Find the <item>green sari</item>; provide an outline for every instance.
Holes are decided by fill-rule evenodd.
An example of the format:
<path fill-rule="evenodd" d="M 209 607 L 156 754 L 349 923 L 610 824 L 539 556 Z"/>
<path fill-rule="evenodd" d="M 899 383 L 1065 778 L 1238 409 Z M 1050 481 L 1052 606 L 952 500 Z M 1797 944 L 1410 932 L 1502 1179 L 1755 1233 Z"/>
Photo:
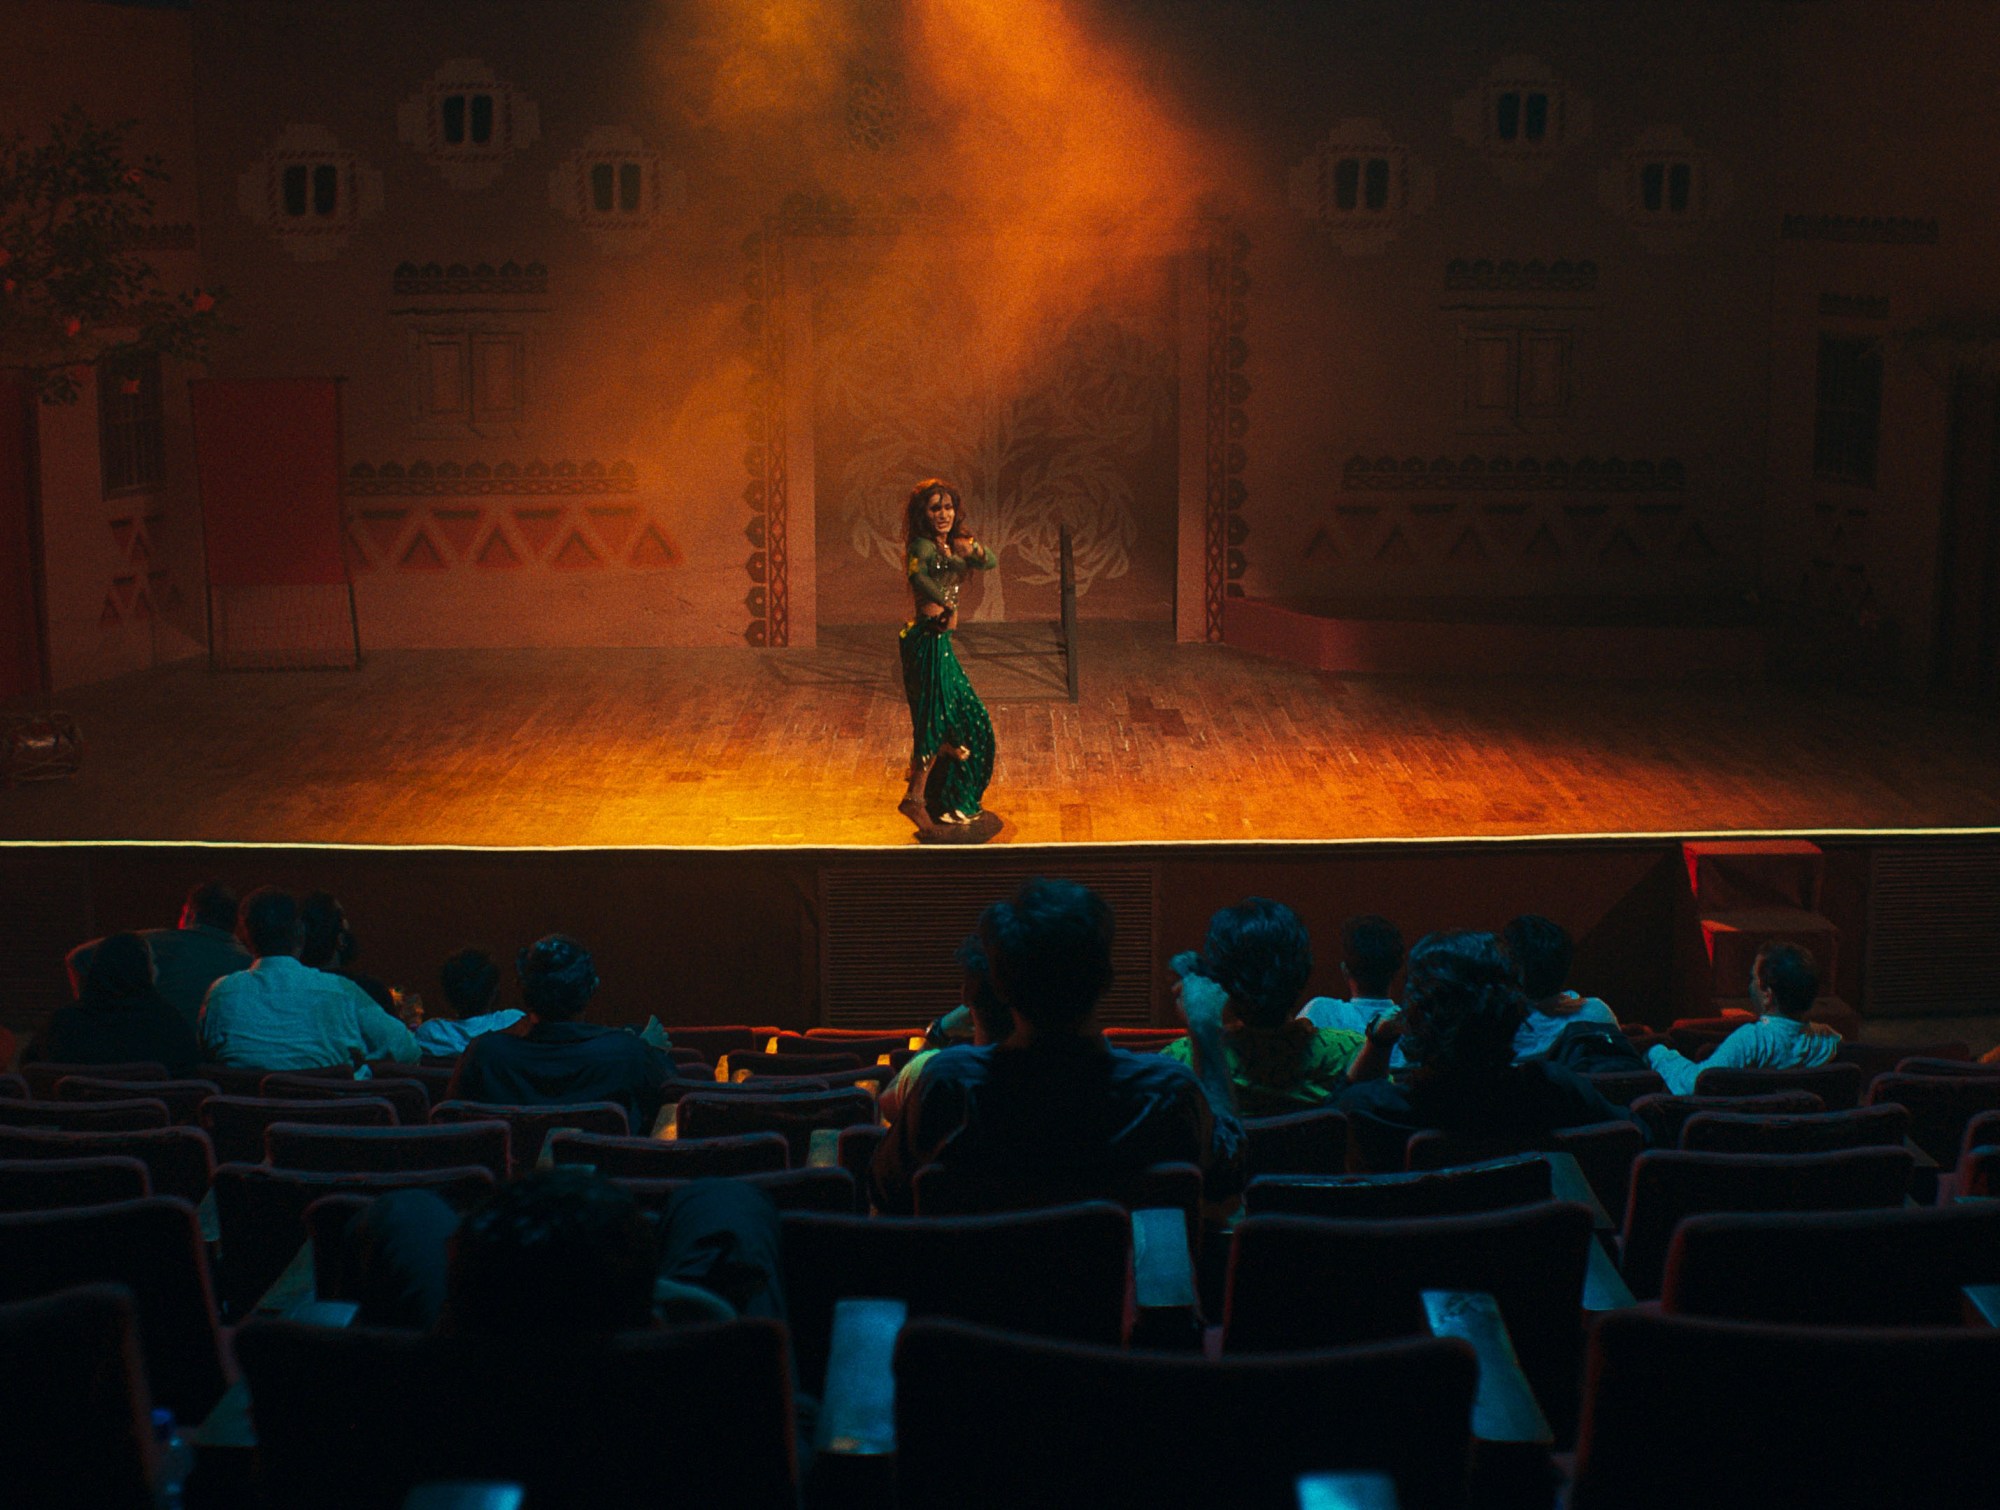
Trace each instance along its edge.
<path fill-rule="evenodd" d="M 943 744 L 955 744 L 970 750 L 968 759 L 938 758 L 925 791 L 926 805 L 933 817 L 954 810 L 969 818 L 976 817 L 995 762 L 995 742 L 990 719 L 953 651 L 951 631 L 944 626 L 956 605 L 959 587 L 967 571 L 991 569 L 998 559 L 983 547 L 978 556 L 965 558 L 940 553 L 932 541 L 916 541 L 910 545 L 909 576 L 916 602 L 933 602 L 947 611 L 931 618 L 919 613 L 900 633 L 900 660 L 913 731 L 912 763 L 920 765 L 935 758 Z"/>

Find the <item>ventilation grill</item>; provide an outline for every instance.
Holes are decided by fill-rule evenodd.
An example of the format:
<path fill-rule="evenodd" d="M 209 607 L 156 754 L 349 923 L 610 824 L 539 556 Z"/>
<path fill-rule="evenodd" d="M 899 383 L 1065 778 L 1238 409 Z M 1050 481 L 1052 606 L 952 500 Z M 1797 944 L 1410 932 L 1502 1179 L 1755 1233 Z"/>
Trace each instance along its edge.
<path fill-rule="evenodd" d="M 1870 1016 L 1956 1015 L 2000 1011 L 2000 844 L 1882 848 L 1872 855 L 1865 1007 Z"/>
<path fill-rule="evenodd" d="M 821 983 L 825 1026 L 917 1028 L 956 1003 L 959 981 L 952 955 L 962 939 L 975 930 L 982 909 L 1051 867 L 923 855 L 908 861 L 829 867 L 821 872 Z M 1112 906 L 1116 920 L 1113 983 L 1100 1003 L 1099 1019 L 1106 1024 L 1146 1026 L 1151 1020 L 1154 955 L 1154 866 L 1137 863 L 1117 865 L 1062 865 L 1052 872 L 1094 888 Z"/>

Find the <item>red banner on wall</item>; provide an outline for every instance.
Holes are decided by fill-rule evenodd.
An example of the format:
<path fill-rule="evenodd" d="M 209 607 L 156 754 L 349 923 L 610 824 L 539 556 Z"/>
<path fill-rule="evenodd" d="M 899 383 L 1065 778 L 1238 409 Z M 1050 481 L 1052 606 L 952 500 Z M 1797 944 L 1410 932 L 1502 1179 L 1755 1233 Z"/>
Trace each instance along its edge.
<path fill-rule="evenodd" d="M 342 545 L 339 387 L 328 379 L 202 380 L 191 382 L 197 469 L 210 588 L 344 585 L 349 581 Z"/>

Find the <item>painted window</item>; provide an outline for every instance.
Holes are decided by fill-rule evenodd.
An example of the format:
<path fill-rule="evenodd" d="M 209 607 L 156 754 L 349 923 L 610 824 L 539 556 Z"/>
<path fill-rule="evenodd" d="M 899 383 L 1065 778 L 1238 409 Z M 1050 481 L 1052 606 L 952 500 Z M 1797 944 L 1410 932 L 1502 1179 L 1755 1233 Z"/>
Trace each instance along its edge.
<path fill-rule="evenodd" d="M 97 367 L 102 485 L 105 495 L 159 488 L 165 481 L 161 366 L 158 354 L 135 352 L 106 357 Z"/>

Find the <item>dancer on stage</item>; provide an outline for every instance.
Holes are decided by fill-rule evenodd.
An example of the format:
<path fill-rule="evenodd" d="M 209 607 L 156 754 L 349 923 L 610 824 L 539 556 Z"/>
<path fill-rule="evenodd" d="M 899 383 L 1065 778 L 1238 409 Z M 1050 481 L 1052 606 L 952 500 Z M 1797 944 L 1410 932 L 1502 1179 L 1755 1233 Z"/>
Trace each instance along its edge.
<path fill-rule="evenodd" d="M 935 825 L 961 830 L 980 819 L 982 795 L 993 770 L 995 747 L 991 723 L 953 651 L 951 638 L 960 588 L 969 570 L 992 570 L 998 558 L 973 538 L 956 489 L 935 477 L 919 484 L 910 496 L 906 512 L 907 572 L 916 614 L 901 632 L 900 659 L 914 732 L 908 790 L 898 809 L 923 832 Z M 931 782 L 933 767 L 940 758 L 948 763 L 937 782 Z"/>

